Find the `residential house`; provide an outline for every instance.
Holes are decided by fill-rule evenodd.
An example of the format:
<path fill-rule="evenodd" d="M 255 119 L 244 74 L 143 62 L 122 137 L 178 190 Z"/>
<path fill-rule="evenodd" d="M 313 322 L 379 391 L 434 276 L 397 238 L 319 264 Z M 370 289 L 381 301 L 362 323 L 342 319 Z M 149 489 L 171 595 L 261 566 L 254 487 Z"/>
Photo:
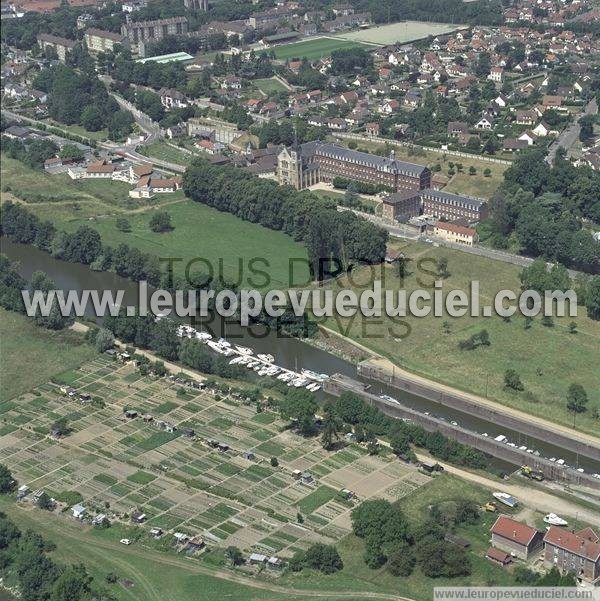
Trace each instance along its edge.
<path fill-rule="evenodd" d="M 495 66 L 490 69 L 490 73 L 487 78 L 496 83 L 502 83 L 504 74 L 504 68 L 499 66 Z"/>
<path fill-rule="evenodd" d="M 551 526 L 546 533 L 543 540 L 544 544 L 544 564 L 548 567 L 555 567 L 564 572 L 571 572 L 578 580 L 598 585 L 600 581 L 600 538 L 589 528 L 575 532 L 571 532 L 562 528 Z"/>
<path fill-rule="evenodd" d="M 492 546 L 503 551 L 513 554 L 522 559 L 526 560 L 533 554 L 542 549 L 543 540 L 543 533 L 532 527 L 504 515 L 500 515 L 491 528 L 492 539 Z"/>
<path fill-rule="evenodd" d="M 494 127 L 495 121 L 493 116 L 489 113 L 485 113 L 479 120 L 475 125 L 475 129 L 488 130 L 492 130 Z"/>
<path fill-rule="evenodd" d="M 468 123 L 464 122 L 458 122 L 452 121 L 448 123 L 447 130 L 448 136 L 456 137 L 462 133 L 467 133 L 469 129 Z"/>
<path fill-rule="evenodd" d="M 161 103 L 164 107 L 168 109 L 177 108 L 184 108 L 188 106 L 188 102 L 186 97 L 182 93 L 175 89 L 161 88 L 158 93 Z"/>
<path fill-rule="evenodd" d="M 437 237 L 452 243 L 459 244 L 471 247 L 478 242 L 478 235 L 475 229 L 461 225 L 449 222 L 438 221 L 432 228 L 432 234 Z"/>

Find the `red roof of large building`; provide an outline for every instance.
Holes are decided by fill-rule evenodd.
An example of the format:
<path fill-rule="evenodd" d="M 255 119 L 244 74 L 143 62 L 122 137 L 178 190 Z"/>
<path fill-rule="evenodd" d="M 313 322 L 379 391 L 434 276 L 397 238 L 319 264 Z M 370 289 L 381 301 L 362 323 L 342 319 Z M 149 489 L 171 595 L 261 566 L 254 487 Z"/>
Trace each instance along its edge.
<path fill-rule="evenodd" d="M 592 561 L 597 561 L 600 556 L 600 544 L 587 537 L 591 533 L 585 531 L 586 536 L 580 536 L 580 533 L 575 533 L 555 526 L 551 526 L 544 537 L 544 542 L 566 550 L 572 553 L 580 556 Z"/>
<path fill-rule="evenodd" d="M 524 546 L 528 545 L 539 531 L 534 528 L 505 516 L 499 516 L 491 529 L 492 534 L 498 535 Z"/>

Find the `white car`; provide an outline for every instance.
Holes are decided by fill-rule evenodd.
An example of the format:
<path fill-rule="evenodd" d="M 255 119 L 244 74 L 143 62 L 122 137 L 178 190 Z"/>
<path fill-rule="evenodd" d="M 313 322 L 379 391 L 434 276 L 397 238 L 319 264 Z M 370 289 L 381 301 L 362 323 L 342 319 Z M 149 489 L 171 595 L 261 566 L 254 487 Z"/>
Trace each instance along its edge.
<path fill-rule="evenodd" d="M 120 542 L 121 544 L 128 545 L 132 544 L 132 541 L 130 539 L 124 538 L 120 540 Z"/>

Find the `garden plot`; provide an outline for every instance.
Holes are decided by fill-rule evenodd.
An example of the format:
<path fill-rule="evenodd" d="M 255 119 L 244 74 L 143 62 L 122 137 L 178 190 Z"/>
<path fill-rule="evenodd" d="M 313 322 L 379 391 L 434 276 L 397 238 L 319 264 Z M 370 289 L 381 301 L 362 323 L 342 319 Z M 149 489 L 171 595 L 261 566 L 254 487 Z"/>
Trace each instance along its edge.
<path fill-rule="evenodd" d="M 0 456 L 21 482 L 33 488 L 44 488 L 58 496 L 67 492 L 82 494 L 83 504 L 91 510 L 108 512 L 112 520 L 130 524 L 129 515 L 134 508 L 145 512 L 148 519 L 142 528 L 159 527 L 166 531 L 204 535 L 209 544 L 235 545 L 246 551 L 256 550 L 288 556 L 317 540 L 332 543 L 349 533 L 352 502 L 342 500 L 338 492 L 344 487 L 356 492 L 360 501 L 375 495 L 398 499 L 430 479 L 391 459 L 368 456 L 365 450 L 355 444 L 330 453 L 322 449 L 318 439 L 305 439 L 290 431 L 276 413 L 260 412 L 231 398 L 220 398 L 208 392 L 182 391 L 172 382 L 141 377 L 134 369 L 101 357 L 60 375 L 56 380 L 89 392 L 95 402 L 85 405 L 60 393 L 57 383 L 48 383 L 14 401 L 1 404 L 4 432 L 0 444 Z M 174 433 L 165 432 L 139 418 L 127 419 L 123 411 L 134 408 L 140 415 L 149 413 L 178 427 Z M 68 419 L 71 435 L 57 442 L 48 435 L 53 422 L 63 417 Z M 310 471 L 316 480 L 313 486 L 304 485 L 291 476 L 295 470 Z M 204 442 L 210 438 L 229 444 L 228 452 L 220 452 Z M 195 439 L 180 435 L 183 427 L 194 428 Z M 254 461 L 242 457 L 247 450 L 255 453 Z M 271 467 L 270 457 L 278 458 L 279 467 Z M 305 523 L 296 524 L 299 512 Z"/>

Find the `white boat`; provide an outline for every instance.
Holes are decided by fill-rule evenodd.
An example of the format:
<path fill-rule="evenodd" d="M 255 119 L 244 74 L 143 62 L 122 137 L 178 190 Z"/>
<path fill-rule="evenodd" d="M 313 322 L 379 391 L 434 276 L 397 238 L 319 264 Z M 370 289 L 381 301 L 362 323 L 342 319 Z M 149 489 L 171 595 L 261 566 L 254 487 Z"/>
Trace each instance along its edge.
<path fill-rule="evenodd" d="M 456 426 L 458 426 L 458 423 L 456 421 L 453 421 L 452 420 L 451 425 Z"/>
<path fill-rule="evenodd" d="M 484 437 L 488 437 L 488 433 L 487 432 L 483 432 L 485 433 L 482 433 L 483 438 Z"/>
<path fill-rule="evenodd" d="M 237 345 L 236 344 L 235 348 L 237 352 L 243 355 L 252 355 L 253 353 L 253 349 Z"/>
<path fill-rule="evenodd" d="M 329 378 L 330 377 L 326 374 L 320 374 L 311 370 L 307 369 L 302 369 L 301 372 L 302 375 L 312 380 L 314 380 L 318 382 L 322 382 Z"/>
<path fill-rule="evenodd" d="M 207 332 L 202 331 L 200 332 L 197 331 L 195 334 L 196 338 L 205 343 L 212 339 L 212 335 Z"/>
<path fill-rule="evenodd" d="M 499 435 L 495 437 L 494 440 L 498 442 L 506 442 L 507 439 L 506 436 L 503 435 Z"/>
<path fill-rule="evenodd" d="M 556 463 L 559 465 L 563 465 L 565 464 L 565 460 L 563 459 L 557 459 Z"/>
<path fill-rule="evenodd" d="M 500 502 L 512 508 L 516 507 L 518 504 L 518 500 L 514 497 L 506 493 L 500 492 L 495 492 L 491 494 Z"/>
<path fill-rule="evenodd" d="M 269 354 L 258 354 L 257 357 L 259 359 L 262 361 L 269 363 L 272 363 L 274 360 L 274 356 Z"/>
<path fill-rule="evenodd" d="M 526 451 L 527 449 L 528 448 L 524 445 L 522 446 L 521 447 L 520 445 L 519 450 L 523 451 Z"/>
<path fill-rule="evenodd" d="M 230 360 L 229 363 L 231 365 L 239 364 L 242 360 L 243 359 L 241 356 L 237 356 Z"/>
<path fill-rule="evenodd" d="M 297 388 L 299 388 L 305 386 L 308 382 L 308 380 L 306 378 L 300 377 L 294 380 L 293 381 L 293 385 Z"/>
<path fill-rule="evenodd" d="M 286 372 L 284 372 L 277 376 L 277 379 L 281 381 L 287 381 L 289 377 L 288 373 Z"/>
<path fill-rule="evenodd" d="M 560 517 L 554 513 L 550 513 L 543 517 L 544 522 L 545 522 L 552 525 L 559 526 L 564 526 L 568 525 L 568 522 Z"/>
<path fill-rule="evenodd" d="M 526 451 L 526 452 L 531 454 L 534 453 L 533 449 L 531 449 L 527 448 Z"/>
<path fill-rule="evenodd" d="M 227 347 L 222 349 L 222 354 L 225 356 L 230 356 L 234 354 L 236 352 L 232 349 Z"/>
<path fill-rule="evenodd" d="M 207 343 L 208 346 L 216 352 L 220 354 L 224 354 L 225 349 L 217 342 L 215 342 L 211 340 L 210 339 Z"/>
<path fill-rule="evenodd" d="M 231 345 L 232 344 L 225 339 L 221 337 L 218 341 L 218 344 L 223 347 L 230 347 Z"/>

